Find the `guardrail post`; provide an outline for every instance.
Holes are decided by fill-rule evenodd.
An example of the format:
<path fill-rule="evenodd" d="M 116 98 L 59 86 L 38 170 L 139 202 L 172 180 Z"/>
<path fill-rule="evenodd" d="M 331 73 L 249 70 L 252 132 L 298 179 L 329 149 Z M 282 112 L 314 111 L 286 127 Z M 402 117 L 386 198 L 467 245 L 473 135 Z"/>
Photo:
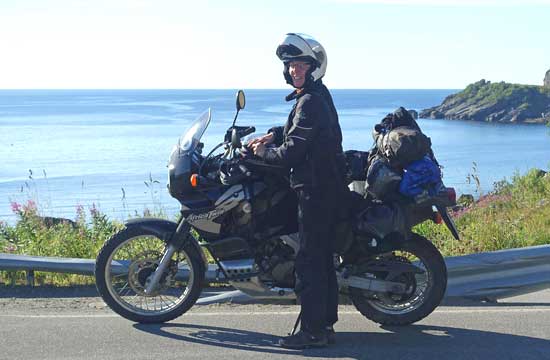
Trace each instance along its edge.
<path fill-rule="evenodd" d="M 27 281 L 27 285 L 31 287 L 34 287 L 35 283 L 35 277 L 34 270 L 27 270 L 27 275 L 26 277 Z"/>

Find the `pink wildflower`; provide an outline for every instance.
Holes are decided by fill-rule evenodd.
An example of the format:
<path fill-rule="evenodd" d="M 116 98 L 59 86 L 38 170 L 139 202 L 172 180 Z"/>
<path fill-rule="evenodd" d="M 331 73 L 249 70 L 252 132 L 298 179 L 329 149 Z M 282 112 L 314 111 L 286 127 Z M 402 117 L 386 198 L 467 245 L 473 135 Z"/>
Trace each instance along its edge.
<path fill-rule="evenodd" d="M 26 205 L 23 205 L 22 208 L 24 213 L 36 213 L 37 211 L 37 206 L 35 201 L 33 200 L 28 200 Z"/>
<path fill-rule="evenodd" d="M 476 203 L 475 202 L 476 207 L 481 208 L 489 206 L 493 204 L 498 201 L 502 202 L 504 201 L 508 201 L 512 198 L 510 197 L 512 196 L 508 195 L 488 194 L 490 195 L 485 195 L 480 197 Z"/>
<path fill-rule="evenodd" d="M 84 207 L 80 204 L 76 206 L 76 210 L 77 218 L 80 219 L 84 219 L 85 214 L 84 213 Z"/>
<path fill-rule="evenodd" d="M 98 217 L 99 213 L 98 209 L 96 207 L 95 203 L 92 203 L 92 205 L 89 211 L 90 211 L 90 213 L 92 217 L 93 218 L 94 218 Z"/>
<path fill-rule="evenodd" d="M 469 212 L 472 208 L 471 206 L 463 207 L 461 206 L 456 209 L 451 211 L 451 216 L 456 219 L 460 218 L 460 217 Z"/>
<path fill-rule="evenodd" d="M 14 244 L 8 244 L 8 245 L 4 247 L 4 252 L 7 253 L 12 253 L 16 251 L 17 249 L 16 245 Z"/>
<path fill-rule="evenodd" d="M 11 202 L 10 204 L 12 212 L 16 213 L 20 213 L 22 209 L 21 208 L 21 204 L 20 204 L 16 202 Z"/>

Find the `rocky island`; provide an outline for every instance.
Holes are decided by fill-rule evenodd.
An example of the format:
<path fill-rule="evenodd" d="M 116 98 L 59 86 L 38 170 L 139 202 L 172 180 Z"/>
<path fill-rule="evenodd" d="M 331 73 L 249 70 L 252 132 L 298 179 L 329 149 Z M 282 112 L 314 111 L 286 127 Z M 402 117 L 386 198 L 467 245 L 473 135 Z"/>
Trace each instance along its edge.
<path fill-rule="evenodd" d="M 454 119 L 506 123 L 550 123 L 550 69 L 546 74 L 543 86 L 514 84 L 502 82 L 494 83 L 484 80 L 468 85 L 464 91 L 448 96 L 441 105 L 422 110 L 419 115 L 421 118 L 444 119 Z"/>

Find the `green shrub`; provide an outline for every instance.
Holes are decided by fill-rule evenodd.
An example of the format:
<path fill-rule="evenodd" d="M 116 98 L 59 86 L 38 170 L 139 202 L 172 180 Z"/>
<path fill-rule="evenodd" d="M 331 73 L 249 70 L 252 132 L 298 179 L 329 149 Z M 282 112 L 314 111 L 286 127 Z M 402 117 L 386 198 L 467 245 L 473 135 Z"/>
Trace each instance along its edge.
<path fill-rule="evenodd" d="M 40 256 L 48 256 L 72 258 L 84 258 L 91 259 L 95 258 L 105 240 L 114 234 L 117 230 L 122 228 L 122 224 L 110 220 L 93 205 L 89 210 L 89 220 L 82 206 L 77 206 L 77 214 L 76 221 L 60 221 L 54 224 L 39 216 L 35 201 L 29 200 L 26 204 L 12 203 L 12 209 L 18 218 L 17 223 L 13 226 L 0 222 L 0 245 L 3 252 L 7 253 Z M 38 273 L 35 275 L 38 283 L 50 281 L 56 284 L 66 283 L 73 278 L 78 279 L 78 283 L 82 283 L 81 276 L 65 274 Z M 9 275 L 4 272 L 0 272 L 0 282 L 8 280 L 13 283 L 13 274 Z M 15 275 L 18 281 L 25 278 L 22 272 Z M 89 282 L 94 283 L 91 277 Z"/>
<path fill-rule="evenodd" d="M 550 175 L 545 175 L 542 171 L 533 169 L 523 176 L 515 174 L 511 183 L 504 180 L 496 183 L 494 189 L 490 194 L 480 197 L 476 202 L 453 213 L 454 218 L 462 240 L 457 242 L 444 225 L 440 226 L 428 221 L 415 227 L 415 231 L 433 241 L 445 255 L 461 255 L 473 253 L 539 245 L 550 244 Z"/>

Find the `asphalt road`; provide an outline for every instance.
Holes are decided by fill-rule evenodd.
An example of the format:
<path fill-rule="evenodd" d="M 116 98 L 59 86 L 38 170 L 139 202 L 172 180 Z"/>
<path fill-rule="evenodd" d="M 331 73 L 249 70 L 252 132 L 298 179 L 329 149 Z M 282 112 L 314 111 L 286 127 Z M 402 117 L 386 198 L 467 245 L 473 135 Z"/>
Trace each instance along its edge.
<path fill-rule="evenodd" d="M 0 297 L 0 359 L 241 359 L 282 359 L 295 357 L 341 359 L 525 359 L 550 360 L 550 290 L 500 301 L 497 305 L 463 301 L 447 303 L 421 322 L 407 327 L 382 327 L 365 319 L 350 305 L 340 306 L 340 321 L 336 324 L 337 344 L 324 349 L 292 351 L 276 347 L 277 338 L 289 331 L 298 313 L 298 307 L 291 305 L 240 305 L 236 304 L 196 306 L 188 313 L 172 322 L 160 325 L 141 325 L 132 323 L 110 312 L 96 296 L 78 298 L 67 296 L 62 299 L 38 299 L 31 296 Z"/>

